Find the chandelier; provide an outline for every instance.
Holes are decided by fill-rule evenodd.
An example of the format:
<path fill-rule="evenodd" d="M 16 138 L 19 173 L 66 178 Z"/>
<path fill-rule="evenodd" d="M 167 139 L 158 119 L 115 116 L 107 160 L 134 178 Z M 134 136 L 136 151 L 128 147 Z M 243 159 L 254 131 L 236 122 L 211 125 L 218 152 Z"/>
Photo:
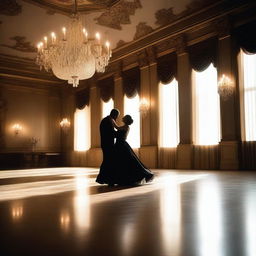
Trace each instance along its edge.
<path fill-rule="evenodd" d="M 79 80 L 87 79 L 93 76 L 95 72 L 105 72 L 105 68 L 108 64 L 111 54 L 110 45 L 108 41 L 104 44 L 102 44 L 100 34 L 96 32 L 95 37 L 89 37 L 88 31 L 83 26 L 81 19 L 77 11 L 77 1 L 75 0 L 75 11 L 71 16 L 71 20 L 67 27 L 62 27 L 62 36 L 58 37 L 53 31 L 51 34 L 50 41 L 46 35 L 41 43 L 40 41 L 37 46 L 38 50 L 36 62 L 40 67 L 40 71 L 43 67 L 47 71 L 51 70 L 56 77 L 63 80 L 67 80 L 69 84 L 73 84 L 73 87 L 77 87 L 79 83 Z"/>
<path fill-rule="evenodd" d="M 227 100 L 234 92 L 235 89 L 234 84 L 230 78 L 224 74 L 223 74 L 221 78 L 218 83 L 218 94 L 222 96 L 223 100 Z"/>

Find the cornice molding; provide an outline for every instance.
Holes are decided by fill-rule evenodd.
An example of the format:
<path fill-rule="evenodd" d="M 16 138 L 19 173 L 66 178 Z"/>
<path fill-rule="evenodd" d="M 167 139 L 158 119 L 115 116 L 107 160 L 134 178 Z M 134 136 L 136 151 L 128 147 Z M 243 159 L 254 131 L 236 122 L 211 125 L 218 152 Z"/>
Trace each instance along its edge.
<path fill-rule="evenodd" d="M 216 3 L 210 5 L 196 12 L 185 17 L 181 18 L 170 24 L 155 30 L 145 36 L 119 47 L 119 48 L 113 50 L 113 55 L 111 59 L 110 64 L 118 60 L 125 58 L 130 55 L 135 54 L 138 52 L 151 45 L 155 45 L 156 47 L 163 42 L 172 38 L 196 29 L 204 24 L 209 23 L 212 27 L 213 30 L 216 29 L 216 22 L 222 18 L 233 14 L 234 16 L 238 13 L 248 12 L 249 11 L 254 10 L 254 15 L 255 17 L 256 6 L 256 2 L 252 2 L 238 5 L 229 1 L 223 0 Z M 249 15 L 253 16 L 253 12 Z M 218 31 L 215 31 L 216 36 Z M 232 24 L 235 26 L 237 24 Z"/>

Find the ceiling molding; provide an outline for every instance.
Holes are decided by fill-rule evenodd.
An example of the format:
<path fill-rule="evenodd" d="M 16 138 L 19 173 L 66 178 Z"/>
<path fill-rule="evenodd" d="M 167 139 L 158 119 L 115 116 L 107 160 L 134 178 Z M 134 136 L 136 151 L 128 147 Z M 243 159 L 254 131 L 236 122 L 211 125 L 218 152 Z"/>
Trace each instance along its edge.
<path fill-rule="evenodd" d="M 177 20 L 167 25 L 157 29 L 150 33 L 138 39 L 131 42 L 127 42 L 122 46 L 113 50 L 112 58 L 110 60 L 110 64 L 121 59 L 125 58 L 130 55 L 135 54 L 139 51 L 151 45 L 157 45 L 168 39 L 172 38 L 191 31 L 195 31 L 200 30 L 200 27 L 213 23 L 215 27 L 216 21 L 226 16 L 232 16 L 233 20 L 233 25 L 236 26 L 236 23 L 239 23 L 239 14 L 242 18 L 245 16 L 250 16 L 255 18 L 256 2 L 244 3 L 238 5 L 236 1 L 232 2 L 223 0 L 208 6 L 198 11 Z M 247 15 L 241 13 L 248 13 Z M 217 34 L 217 30 L 215 33 Z"/>
<path fill-rule="evenodd" d="M 63 1 L 57 0 L 22 0 L 24 1 L 40 7 L 45 9 L 48 13 L 50 10 L 50 14 L 57 13 L 59 13 L 70 16 L 74 11 L 74 1 L 72 0 Z M 122 1 L 120 0 L 93 0 L 95 1 L 90 0 L 84 1 L 86 0 L 78 0 L 77 12 L 82 13 L 90 13 L 98 11 L 103 11 L 112 7 Z"/>

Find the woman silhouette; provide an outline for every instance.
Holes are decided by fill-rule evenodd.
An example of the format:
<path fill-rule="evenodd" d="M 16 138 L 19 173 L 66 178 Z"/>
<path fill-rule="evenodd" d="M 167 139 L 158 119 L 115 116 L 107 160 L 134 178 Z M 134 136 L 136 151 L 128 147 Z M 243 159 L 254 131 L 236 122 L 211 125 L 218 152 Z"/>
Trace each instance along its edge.
<path fill-rule="evenodd" d="M 118 130 L 116 136 L 116 142 L 114 146 L 114 165 L 115 173 L 114 177 L 113 184 L 124 185 L 129 185 L 139 183 L 145 179 L 146 183 L 153 179 L 154 175 L 150 170 L 146 168 L 136 155 L 126 140 L 130 127 L 129 127 L 133 122 L 133 118 L 129 115 L 125 115 L 122 119 L 124 125 L 118 127 L 114 120 L 112 125 Z"/>

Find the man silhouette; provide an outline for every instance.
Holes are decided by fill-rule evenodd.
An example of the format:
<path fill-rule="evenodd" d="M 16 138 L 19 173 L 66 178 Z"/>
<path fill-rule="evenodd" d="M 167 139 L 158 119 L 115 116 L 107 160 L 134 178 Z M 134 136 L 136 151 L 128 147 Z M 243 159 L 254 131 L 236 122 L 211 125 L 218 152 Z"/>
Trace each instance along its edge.
<path fill-rule="evenodd" d="M 116 120 L 119 115 L 119 110 L 115 109 L 112 109 L 109 115 L 102 119 L 100 126 L 101 147 L 103 154 L 103 161 L 100 168 L 100 171 L 97 177 L 96 182 L 97 182 L 101 184 L 107 183 L 105 184 L 113 185 L 112 175 L 113 171 L 113 161 L 114 155 L 113 157 L 114 142 L 116 131 L 115 132 L 113 121 L 117 121 Z"/>

